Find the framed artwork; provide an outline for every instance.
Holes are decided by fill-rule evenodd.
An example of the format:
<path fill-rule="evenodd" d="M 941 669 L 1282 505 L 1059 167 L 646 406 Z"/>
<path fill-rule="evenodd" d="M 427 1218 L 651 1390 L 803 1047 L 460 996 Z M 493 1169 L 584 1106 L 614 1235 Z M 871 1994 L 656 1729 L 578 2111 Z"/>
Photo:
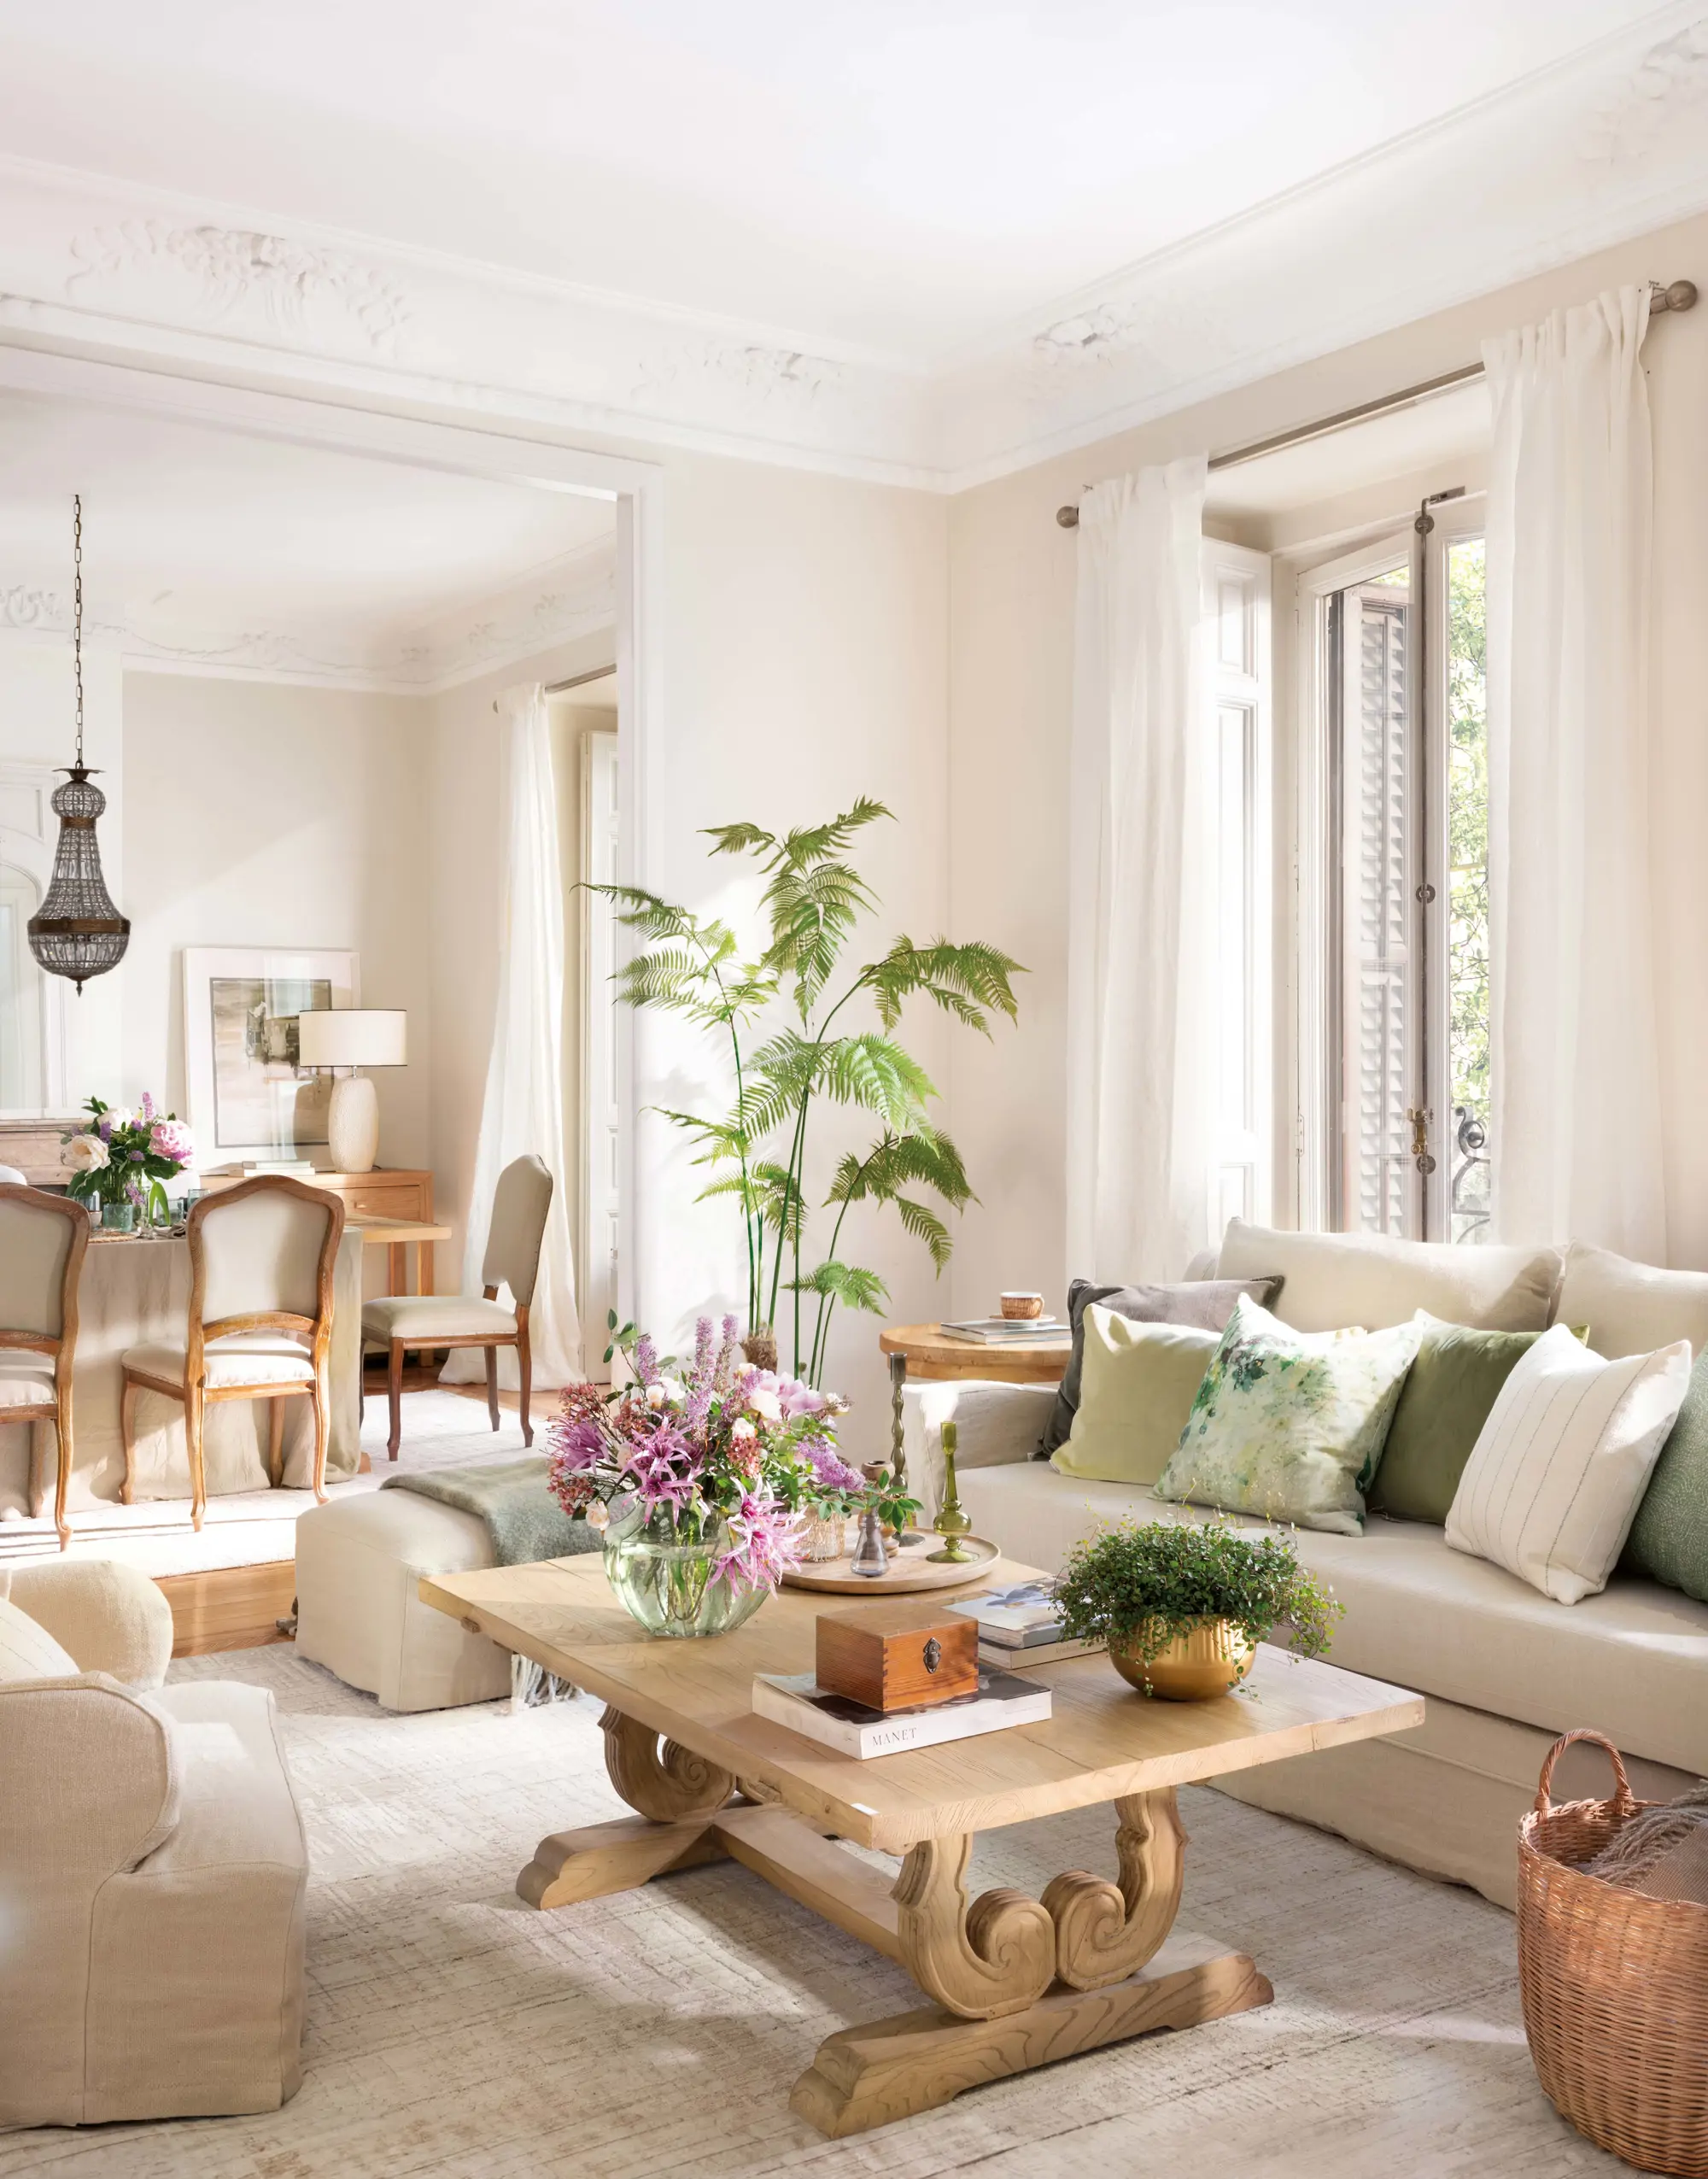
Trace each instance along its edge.
<path fill-rule="evenodd" d="M 184 1044 L 188 1112 L 201 1170 L 244 1162 L 307 1156 L 327 1142 L 332 1078 L 299 1071 L 297 1017 L 302 1012 L 360 1005 L 359 958 L 351 951 L 186 947 L 184 952 Z"/>

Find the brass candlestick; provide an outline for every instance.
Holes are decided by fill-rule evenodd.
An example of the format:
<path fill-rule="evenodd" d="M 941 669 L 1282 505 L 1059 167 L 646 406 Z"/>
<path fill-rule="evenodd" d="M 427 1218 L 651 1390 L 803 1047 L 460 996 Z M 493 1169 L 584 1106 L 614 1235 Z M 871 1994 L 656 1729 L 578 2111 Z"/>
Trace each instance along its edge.
<path fill-rule="evenodd" d="M 962 1549 L 960 1539 L 970 1531 L 972 1524 L 959 1500 L 955 1464 L 958 1426 L 952 1421 L 946 1421 L 940 1426 L 945 1473 L 943 1503 L 933 1526 L 935 1532 L 945 1538 L 945 1549 L 929 1555 L 929 1562 L 955 1564 L 973 1563 L 973 1555 Z"/>

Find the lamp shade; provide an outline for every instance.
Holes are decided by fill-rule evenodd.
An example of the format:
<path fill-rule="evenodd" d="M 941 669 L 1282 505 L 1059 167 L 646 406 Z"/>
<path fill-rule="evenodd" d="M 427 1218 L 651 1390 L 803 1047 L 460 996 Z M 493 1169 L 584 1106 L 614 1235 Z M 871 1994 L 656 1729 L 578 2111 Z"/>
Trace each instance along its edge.
<path fill-rule="evenodd" d="M 298 1016 L 298 1064 L 305 1069 L 372 1068 L 405 1065 L 407 1062 L 406 1012 L 389 1010 L 340 1009 L 306 1011 Z"/>

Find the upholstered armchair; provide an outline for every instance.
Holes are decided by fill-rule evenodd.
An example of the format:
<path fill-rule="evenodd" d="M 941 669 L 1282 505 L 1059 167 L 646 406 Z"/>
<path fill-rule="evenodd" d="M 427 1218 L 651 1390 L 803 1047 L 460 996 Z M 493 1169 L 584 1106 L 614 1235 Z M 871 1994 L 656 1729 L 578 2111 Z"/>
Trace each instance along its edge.
<path fill-rule="evenodd" d="M 73 1363 L 77 1335 L 79 1286 L 91 1231 L 88 1213 L 80 1203 L 0 1179 L 0 1421 L 54 1425 L 56 1441 L 56 1526 L 61 1551 L 67 1548 L 72 1535 L 65 1508 L 73 1458 Z M 38 1472 L 33 1444 L 30 1465 L 32 1511 L 41 1513 Z"/>
<path fill-rule="evenodd" d="M 126 1462 L 122 1498 L 131 1503 L 137 1398 L 144 1389 L 184 1403 L 194 1527 L 202 1528 L 206 1501 L 202 1424 L 208 1403 L 233 1400 L 270 1402 L 269 1475 L 275 1488 L 282 1479 L 283 1400 L 301 1396 L 313 1402 L 315 1445 L 312 1479 L 316 1499 L 323 1502 L 330 1414 L 327 1367 L 331 1331 L 334 1269 L 346 1215 L 341 1199 L 287 1176 L 259 1176 L 203 1198 L 192 1208 L 187 1225 L 192 1288 L 184 1341 L 157 1341 L 126 1350 L 121 1417 Z"/>
<path fill-rule="evenodd" d="M 517 1348 L 520 1380 L 520 1420 L 524 1444 L 531 1446 L 531 1366 L 527 1317 L 538 1273 L 540 1256 L 554 1182 L 542 1160 L 530 1154 L 513 1161 L 498 1178 L 483 1268 L 483 1297 L 395 1296 L 373 1299 L 365 1303 L 362 1320 L 365 1346 L 387 1352 L 389 1410 L 389 1457 L 397 1459 L 401 1445 L 402 1363 L 407 1350 L 477 1346 L 485 1348 L 489 1420 L 494 1432 L 500 1427 L 496 1352 L 501 1345 Z M 508 1286 L 513 1306 L 506 1307 L 498 1298 L 500 1286 Z"/>
<path fill-rule="evenodd" d="M 272 2111 L 299 2086 L 307 1850 L 270 1694 L 260 1687 L 202 1680 L 161 1685 L 172 1646 L 172 1615 L 160 1590 L 133 1568 L 73 1558 L 0 1573 L 0 2126 L 57 2125 Z"/>

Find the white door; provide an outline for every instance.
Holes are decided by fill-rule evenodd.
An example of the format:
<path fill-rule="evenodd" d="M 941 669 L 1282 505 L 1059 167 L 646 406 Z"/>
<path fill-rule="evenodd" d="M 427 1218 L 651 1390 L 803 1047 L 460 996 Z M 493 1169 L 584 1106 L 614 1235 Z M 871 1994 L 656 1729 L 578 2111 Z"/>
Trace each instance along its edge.
<path fill-rule="evenodd" d="M 578 895 L 582 906 L 583 1034 L 582 1233 L 580 1237 L 585 1364 L 590 1378 L 603 1380 L 610 1372 L 601 1362 L 608 1312 L 617 1308 L 620 1130 L 619 1064 L 612 976 L 616 965 L 616 924 L 611 899 L 585 888 Z M 582 872 L 588 887 L 615 882 L 618 867 L 618 735 L 614 729 L 594 729 L 583 735 Z"/>

